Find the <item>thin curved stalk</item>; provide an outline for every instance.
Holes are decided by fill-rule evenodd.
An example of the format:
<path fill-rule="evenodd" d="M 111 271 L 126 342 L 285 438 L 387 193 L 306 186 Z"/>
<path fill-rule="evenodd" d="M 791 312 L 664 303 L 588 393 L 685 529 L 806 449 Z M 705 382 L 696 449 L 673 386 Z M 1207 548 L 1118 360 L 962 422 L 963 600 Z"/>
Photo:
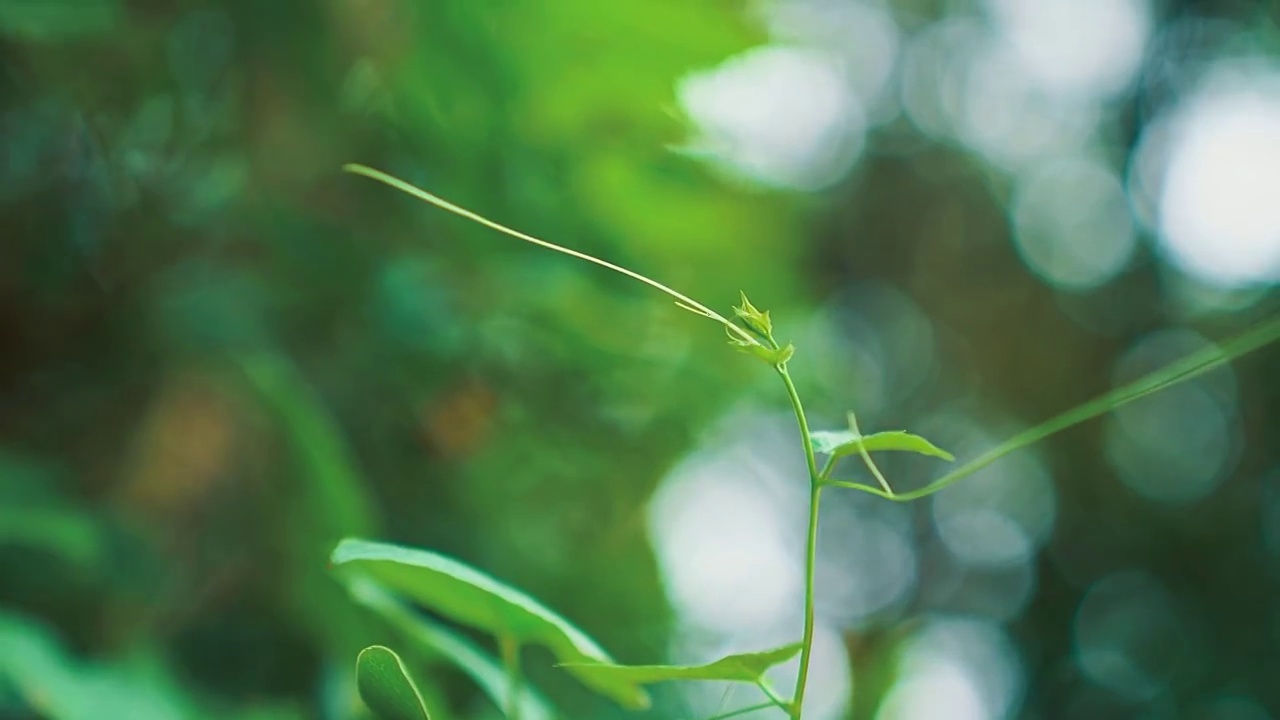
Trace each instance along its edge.
<path fill-rule="evenodd" d="M 546 241 L 506 226 L 461 207 L 384 172 L 359 164 L 352 163 L 342 166 L 345 171 L 379 181 L 425 202 L 499 232 L 535 245 L 574 257 L 600 266 L 643 283 L 675 299 L 678 307 L 723 324 L 734 335 L 746 342 L 758 344 L 757 340 L 741 328 L 705 305 L 667 286 L 641 274 L 599 258 Z"/>
<path fill-rule="evenodd" d="M 937 492 L 964 478 L 981 470 L 1007 455 L 1057 433 L 1177 384 L 1187 381 L 1228 363 L 1238 357 L 1280 339 L 1280 315 L 1224 343 L 1203 349 L 1171 363 L 1133 382 L 1111 391 L 1040 424 L 1017 434 L 962 466 L 927 485 L 914 491 L 900 493 L 886 492 L 880 488 L 844 480 L 822 479 L 823 484 L 859 490 L 896 502 L 904 502 L 921 498 Z"/>
<path fill-rule="evenodd" d="M 764 678 L 760 678 L 756 683 L 757 686 L 773 705 L 789 713 L 790 713 L 790 706 L 771 686 Z"/>

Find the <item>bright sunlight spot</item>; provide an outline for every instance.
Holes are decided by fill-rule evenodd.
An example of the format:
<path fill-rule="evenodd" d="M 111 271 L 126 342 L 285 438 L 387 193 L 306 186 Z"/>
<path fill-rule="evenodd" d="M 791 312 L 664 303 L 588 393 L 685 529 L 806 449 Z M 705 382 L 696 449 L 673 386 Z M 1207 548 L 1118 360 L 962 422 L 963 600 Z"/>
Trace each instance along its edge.
<path fill-rule="evenodd" d="M 777 0 L 767 8 L 770 30 L 780 41 L 801 43 L 823 53 L 839 66 L 844 78 L 846 86 L 866 107 L 868 116 L 874 121 L 889 119 L 896 113 L 896 105 L 886 102 L 896 64 L 900 40 L 900 33 L 893 14 L 880 2 L 856 0 Z"/>
<path fill-rule="evenodd" d="M 1114 173 L 1101 162 L 1083 159 L 1068 159 L 1048 163 L 1030 174 L 1019 184 L 1012 210 L 1015 245 L 1024 262 L 1050 285 L 1069 290 L 1086 290 L 1110 281 L 1127 266 L 1136 246 L 1133 223 L 1124 189 Z"/>
<path fill-rule="evenodd" d="M 1019 63 L 1040 87 L 1057 94 L 1092 99 L 1106 99 L 1124 90 L 1131 81 L 1142 60 L 1144 48 L 1151 30 L 1150 8 L 1145 0 L 988 0 L 986 4 L 1005 41 L 1015 50 Z"/>
<path fill-rule="evenodd" d="M 1228 66 L 1213 74 L 1198 93 L 1184 101 L 1170 118 L 1167 165 L 1159 198 L 1158 223 L 1164 245 L 1171 259 L 1191 274 L 1213 283 L 1228 286 L 1280 281 L 1280 207 L 1275 190 L 1280 186 L 1280 69 Z"/>
<path fill-rule="evenodd" d="M 787 443 L 760 443 L 762 434 L 783 440 L 773 423 L 738 417 L 727 422 L 724 442 L 715 442 L 677 467 L 654 495 L 650 508 L 650 533 L 673 606 L 686 622 L 727 635 L 756 631 L 790 619 L 803 594 L 799 547 L 807 492 L 790 471 L 794 466 L 778 461 L 794 457 Z"/>
<path fill-rule="evenodd" d="M 936 619 L 931 621 L 910 640 L 900 663 L 902 678 L 889 693 L 876 716 L 878 720 L 915 720 L 920 717 L 935 720 L 988 720 L 1010 716 L 1021 701 L 1023 680 L 1020 660 L 1006 635 L 994 625 L 970 620 Z"/>
<path fill-rule="evenodd" d="M 677 88 L 681 103 L 702 132 L 690 150 L 711 157 L 739 173 L 767 184 L 807 190 L 819 189 L 841 178 L 861 153 L 865 128 L 864 105 L 850 90 L 840 69 L 827 55 L 808 49 L 775 45 L 754 49 L 725 62 L 718 68 L 686 77 Z"/>

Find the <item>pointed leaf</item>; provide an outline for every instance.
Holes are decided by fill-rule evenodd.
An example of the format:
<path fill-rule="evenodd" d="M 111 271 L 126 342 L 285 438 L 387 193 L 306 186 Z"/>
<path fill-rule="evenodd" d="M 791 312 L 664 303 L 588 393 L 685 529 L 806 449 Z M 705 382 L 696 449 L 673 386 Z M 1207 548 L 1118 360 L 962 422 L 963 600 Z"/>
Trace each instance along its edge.
<path fill-rule="evenodd" d="M 860 437 L 848 429 L 843 431 L 815 431 L 810 436 L 816 452 L 831 454 L 838 458 L 859 454 L 861 448 L 869 452 L 884 451 L 906 451 L 940 458 L 950 461 L 955 459 L 950 453 L 937 447 L 923 437 L 902 431 L 888 431 Z"/>
<path fill-rule="evenodd" d="M 431 655 L 438 654 L 468 675 L 500 709 L 511 708 L 510 697 L 511 685 L 507 671 L 498 660 L 459 634 L 417 612 L 373 581 L 363 577 L 354 577 L 346 584 L 353 599 L 381 616 L 407 641 L 412 641 Z M 522 684 L 519 693 L 519 717 L 523 720 L 550 720 L 556 715 L 548 701 L 527 684 Z"/>
<path fill-rule="evenodd" d="M 563 663 L 613 663 L 612 658 L 583 632 L 556 613 L 526 594 L 454 559 L 429 551 L 357 539 L 345 539 L 334 550 L 331 561 L 336 568 L 348 571 L 354 570 L 452 620 L 500 636 L 508 636 L 523 645 L 544 645 Z M 578 675 L 584 683 L 627 707 L 639 709 L 648 706 L 648 695 L 635 684 L 616 678 Z"/>
<path fill-rule="evenodd" d="M 357 659 L 357 686 L 361 698 L 380 720 L 430 720 L 422 697 L 403 662 L 395 652 L 383 646 L 371 646 L 361 651 Z"/>
<path fill-rule="evenodd" d="M 691 680 L 758 682 L 769 668 L 787 661 L 801 651 L 802 643 L 796 643 L 766 651 L 729 655 L 706 665 L 688 666 L 658 665 L 630 666 L 612 664 L 562 665 L 567 668 L 578 673 L 602 678 L 613 678 L 641 685 L 666 681 Z"/>
<path fill-rule="evenodd" d="M 754 355 L 768 364 L 774 366 L 783 365 L 793 357 L 795 350 L 793 345 L 789 344 L 782 348 L 774 349 L 756 341 L 747 341 L 730 337 L 729 343 L 737 350 Z"/>
<path fill-rule="evenodd" d="M 733 307 L 734 314 L 739 318 L 753 331 L 763 337 L 768 338 L 772 336 L 772 326 L 768 311 L 762 312 L 753 306 L 744 292 L 740 292 L 741 305 Z"/>

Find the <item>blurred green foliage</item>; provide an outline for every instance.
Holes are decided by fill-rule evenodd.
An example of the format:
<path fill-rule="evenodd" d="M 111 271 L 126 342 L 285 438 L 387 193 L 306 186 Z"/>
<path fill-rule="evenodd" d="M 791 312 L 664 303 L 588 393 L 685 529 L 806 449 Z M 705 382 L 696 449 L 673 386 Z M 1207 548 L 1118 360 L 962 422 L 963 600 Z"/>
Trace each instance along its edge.
<path fill-rule="evenodd" d="M 344 161 L 378 162 L 489 212 L 728 300 L 741 282 L 780 295 L 796 280 L 775 259 L 795 255 L 787 204 L 747 194 L 714 180 L 699 163 L 664 150 L 688 131 L 674 106 L 674 80 L 764 39 L 734 5 L 558 3 L 551 5 L 377 1 L 226 3 L 0 0 L 4 129 L 0 181 L 0 341 L 4 346 L 3 476 L 3 603 L 61 627 L 72 646 L 97 655 L 125 655 L 141 644 L 160 647 L 191 687 L 240 704 L 281 697 L 336 718 L 317 685 L 370 639 L 366 618 L 325 573 L 325 555 L 340 536 L 378 533 L 460 554 L 565 607 L 625 657 L 652 656 L 661 649 L 666 614 L 643 534 L 643 500 L 676 454 L 733 395 L 734 373 L 693 369 L 690 355 L 718 340 L 622 282 L 513 247 L 337 172 Z M 50 553 L 61 562 L 23 569 Z"/>
<path fill-rule="evenodd" d="M 497 0 L 0 0 L 0 718 L 363 719 L 352 659 L 366 645 L 395 645 L 410 623 L 391 623 L 351 599 L 325 568 L 340 537 L 375 536 L 438 550 L 477 566 L 546 601 L 627 663 L 663 662 L 676 621 L 645 525 L 649 501 L 660 480 L 743 403 L 784 404 L 757 362 L 723 350 L 723 336 L 629 281 L 490 234 L 339 169 L 347 161 L 375 165 L 495 219 L 631 267 L 726 309 L 744 288 L 770 310 L 782 340 L 794 333 L 812 368 L 798 374 L 814 415 L 837 427 L 847 407 L 875 406 L 868 432 L 905 423 L 933 408 L 977 407 L 1036 422 L 1128 378 L 1112 362 L 1150 332 L 1188 320 L 1214 338 L 1275 307 L 1270 287 L 1254 292 L 1240 313 L 1186 310 L 1196 292 L 1170 273 L 1160 252 L 1139 251 L 1133 267 L 1108 286 L 1087 293 L 1059 293 L 1028 270 L 1008 241 L 1012 180 L 993 163 L 900 120 L 868 136 L 866 153 L 850 175 L 825 192 L 806 196 L 763 189 L 672 149 L 696 132 L 678 105 L 677 81 L 770 40 L 751 2 L 498 2 Z M 1073 431 L 1053 444 L 1057 529 L 1028 570 L 1031 588 L 1008 589 L 1004 577 L 953 569 L 944 549 L 921 550 L 921 594 L 879 620 L 844 629 L 854 676 L 853 715 L 873 718 L 897 682 L 920 620 L 935 612 L 973 613 L 1024 590 L 1030 600 L 1006 622 L 1026 668 L 1025 717 L 1229 717 L 1209 714 L 1236 695 L 1280 715 L 1280 481 L 1276 479 L 1274 353 L 1243 361 L 1230 383 L 1240 408 L 1231 425 L 1231 480 L 1194 506 L 1156 505 L 1122 487 L 1108 461 L 1105 427 Z M 1159 692 L 1137 699 L 1098 687 L 1077 666 L 1079 638 L 1069 629 L 1107 590 L 1099 579 L 1136 567 L 1164 583 L 1169 612 L 1188 631 L 1147 654 L 1170 667 Z M 439 718 L 496 716 L 498 687 L 482 640 L 440 627 L 444 657 L 403 650 L 428 709 Z M 1202 12 L 1272 43 L 1275 3 L 1172 2 L 1160 4 L 1159 24 Z M 528 678 L 572 716 L 602 720 L 629 715 L 580 687 L 531 651 Z M 1107 108 L 1120 119 L 1100 134 L 1105 156 L 1122 156 L 1136 143 L 1159 86 L 1140 87 Z M 888 330 L 866 346 L 830 338 L 864 330 L 841 313 L 871 296 L 911 297 L 940 359 L 921 353 L 915 316 L 887 303 L 866 311 Z M 887 2 L 906 30 L 977 12 L 971 3 Z M 922 368 L 916 385 L 875 369 L 870 344 L 887 364 Z M 974 604 L 960 592 L 968 579 L 995 577 Z M 923 538 L 931 505 L 910 517 Z M 1103 613 L 1115 629 L 1141 616 Z M 932 419 L 962 436 L 969 425 Z M 662 696 L 653 716 L 679 705 Z M 1182 463 L 1200 446 L 1169 454 Z"/>

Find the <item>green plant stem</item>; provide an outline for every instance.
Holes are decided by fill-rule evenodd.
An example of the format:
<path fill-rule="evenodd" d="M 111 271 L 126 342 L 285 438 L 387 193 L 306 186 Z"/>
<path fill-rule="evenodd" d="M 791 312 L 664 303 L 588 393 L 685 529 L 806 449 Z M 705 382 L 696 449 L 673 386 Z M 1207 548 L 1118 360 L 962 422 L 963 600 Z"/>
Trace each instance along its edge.
<path fill-rule="evenodd" d="M 499 641 L 501 655 L 508 674 L 508 699 L 506 713 L 508 720 L 519 720 L 520 710 L 521 677 L 520 662 L 520 649 L 519 642 L 509 635 L 504 635 Z"/>
<path fill-rule="evenodd" d="M 1238 357 L 1280 340 L 1280 316 L 1276 316 L 1227 341 L 1203 349 L 1181 358 L 1135 381 L 1120 387 L 1017 434 L 951 472 L 923 487 L 909 492 L 895 493 L 873 486 L 845 480 L 822 478 L 821 484 L 859 490 L 896 502 L 905 502 L 925 497 L 981 470 L 1007 455 L 1071 427 L 1092 419 L 1147 396 L 1201 375 L 1228 363 Z"/>
<path fill-rule="evenodd" d="M 783 381 L 790 399 L 798 423 L 811 485 L 815 487 L 819 485 L 821 476 L 818 469 L 809 428 L 803 407 L 794 383 L 784 365 L 778 365 L 776 369 Z"/>
<path fill-rule="evenodd" d="M 828 479 L 837 462 L 835 455 L 829 455 L 822 468 L 819 473 L 819 481 L 824 482 Z"/>
<path fill-rule="evenodd" d="M 741 708 L 707 718 L 706 720 L 726 720 L 730 718 L 768 708 L 774 705 L 772 702 L 758 704 Z"/>
<path fill-rule="evenodd" d="M 757 681 L 756 685 L 762 692 L 769 699 L 773 705 L 789 713 L 790 709 L 788 704 L 771 686 L 766 679 L 762 677 Z"/>
<path fill-rule="evenodd" d="M 806 416 L 797 389 L 784 364 L 775 366 L 789 395 L 801 434 L 810 483 L 809 517 L 807 532 L 805 573 L 804 629 L 800 662 L 793 702 L 788 710 L 792 720 L 800 720 L 811 659 L 815 626 L 814 585 L 820 499 L 824 473 L 829 472 L 830 464 L 820 473 L 818 469 Z"/>
<path fill-rule="evenodd" d="M 892 499 L 895 494 L 888 482 L 872 459 L 864 444 L 859 440 L 859 453 L 865 464 L 879 482 L 887 497 Z M 854 412 L 848 412 L 848 419 L 850 428 L 857 437 L 861 438 L 862 434 L 858 426 Z"/>
<path fill-rule="evenodd" d="M 818 522 L 822 485 L 814 483 L 811 489 L 805 568 L 805 595 L 803 643 L 794 697 L 791 707 L 791 715 L 794 720 L 800 720 L 810 664 L 812 655 L 815 620 L 814 598 L 815 594 L 815 574 Z"/>
<path fill-rule="evenodd" d="M 538 246 L 592 263 L 641 282 L 674 298 L 679 307 L 722 324 L 730 334 L 749 344 L 760 344 L 749 333 L 708 307 L 677 291 L 644 275 L 591 255 L 555 244 L 511 228 L 454 204 L 386 173 L 357 163 L 350 163 L 343 166 L 344 171 L 366 177 L 378 181 L 425 202 L 499 232 Z"/>

